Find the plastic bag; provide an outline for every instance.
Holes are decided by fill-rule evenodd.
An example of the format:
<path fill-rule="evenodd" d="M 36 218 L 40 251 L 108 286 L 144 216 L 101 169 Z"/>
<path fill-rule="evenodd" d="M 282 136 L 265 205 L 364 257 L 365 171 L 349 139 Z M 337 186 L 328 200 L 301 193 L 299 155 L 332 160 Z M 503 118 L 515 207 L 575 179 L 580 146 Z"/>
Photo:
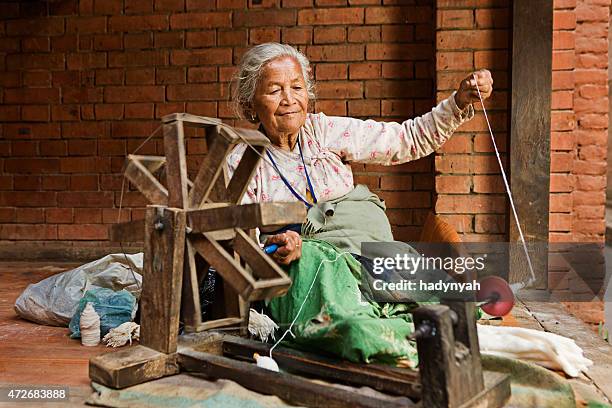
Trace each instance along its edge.
<path fill-rule="evenodd" d="M 95 288 L 97 289 L 88 290 L 83 297 L 79 300 L 77 309 L 74 314 L 69 324 L 71 334 L 70 338 L 80 338 L 80 318 L 82 311 L 90 301 L 100 318 L 100 331 L 101 337 L 105 336 L 110 330 L 126 322 L 132 321 L 135 314 L 137 306 L 135 297 L 126 290 L 116 291 L 105 288 Z"/>
<path fill-rule="evenodd" d="M 202 321 L 210 320 L 211 316 L 213 312 L 212 308 L 215 298 L 216 270 L 210 266 L 202 282 L 199 286 L 199 290 L 200 302 Z"/>
<path fill-rule="evenodd" d="M 79 302 L 87 290 L 98 288 L 107 288 L 117 291 L 124 289 L 131 293 L 138 299 L 142 280 L 141 274 L 143 263 L 143 253 L 132 254 L 109 254 L 102 258 L 68 271 L 51 276 L 37 283 L 29 285 L 17 299 L 14 307 L 17 314 L 23 318 L 40 324 L 60 326 L 67 326 L 75 313 Z"/>

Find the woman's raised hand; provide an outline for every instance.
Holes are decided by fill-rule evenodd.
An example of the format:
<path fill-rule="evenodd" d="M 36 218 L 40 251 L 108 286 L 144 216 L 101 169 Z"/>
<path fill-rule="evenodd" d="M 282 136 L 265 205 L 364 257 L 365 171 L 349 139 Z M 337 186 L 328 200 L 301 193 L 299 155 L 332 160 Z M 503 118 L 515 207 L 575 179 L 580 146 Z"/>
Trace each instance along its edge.
<path fill-rule="evenodd" d="M 491 95 L 493 88 L 493 80 L 490 71 L 483 69 L 472 73 L 461 82 L 455 96 L 455 100 L 458 107 L 462 110 L 472 103 L 480 101 L 476 84 L 476 82 L 483 100 L 487 99 Z"/>
<path fill-rule="evenodd" d="M 284 265 L 288 265 L 293 261 L 298 259 L 301 257 L 302 241 L 300 236 L 297 232 L 289 230 L 285 232 L 268 237 L 265 243 L 266 246 L 273 244 L 279 245 L 279 247 L 272 256 L 277 263 Z"/>

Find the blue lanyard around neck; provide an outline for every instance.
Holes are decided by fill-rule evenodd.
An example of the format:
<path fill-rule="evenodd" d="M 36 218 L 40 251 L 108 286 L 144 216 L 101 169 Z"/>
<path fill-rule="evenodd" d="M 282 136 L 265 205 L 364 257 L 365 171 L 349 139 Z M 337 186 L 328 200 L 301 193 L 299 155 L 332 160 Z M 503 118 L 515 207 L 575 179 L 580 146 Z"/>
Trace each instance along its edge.
<path fill-rule="evenodd" d="M 290 191 L 297 199 L 305 204 L 307 208 L 311 208 L 312 204 L 305 199 L 298 193 L 293 188 L 283 174 L 282 174 L 269 150 L 266 151 L 266 152 L 274 168 L 286 186 Z M 298 136 L 297 142 L 302 163 L 303 163 L 304 170 L 309 190 L 313 199 L 313 203 L 317 203 L 317 200 L 308 172 L 304 159 L 300 143 L 300 137 Z"/>

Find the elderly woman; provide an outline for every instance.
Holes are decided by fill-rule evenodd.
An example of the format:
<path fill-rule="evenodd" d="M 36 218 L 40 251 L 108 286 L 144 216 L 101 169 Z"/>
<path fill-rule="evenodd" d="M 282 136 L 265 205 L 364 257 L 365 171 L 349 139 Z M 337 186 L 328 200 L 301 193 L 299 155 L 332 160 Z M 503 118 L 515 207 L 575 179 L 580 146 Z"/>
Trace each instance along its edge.
<path fill-rule="evenodd" d="M 245 202 L 301 201 L 307 206 L 336 199 L 354 190 L 354 182 L 350 163 L 363 163 L 385 165 L 402 164 L 428 155 L 440 147 L 462 123 L 471 118 L 474 113 L 471 103 L 478 100 L 476 80 L 483 99 L 490 97 L 493 81 L 489 71 L 481 70 L 463 80 L 456 91 L 427 114 L 401 123 L 380 122 L 308 112 L 315 97 L 309 61 L 303 54 L 289 45 L 267 43 L 253 47 L 245 53 L 238 71 L 234 98 L 240 114 L 252 122 L 261 124 L 259 129 L 273 142 L 267 160 L 261 162 L 248 189 Z M 297 232 L 289 231 L 269 238 L 268 242 L 282 245 L 274 255 L 278 263 L 287 264 L 300 257 L 300 238 Z M 231 170 L 235 169 L 246 147 L 242 145 L 229 156 L 228 163 Z"/>
<path fill-rule="evenodd" d="M 338 252 L 349 253 L 364 263 L 360 247 L 363 242 L 393 242 L 390 225 L 384 213 L 384 203 L 364 186 L 355 187 L 350 163 L 394 165 L 408 162 L 429 155 L 447 141 L 459 126 L 475 114 L 471 102 L 479 100 L 477 85 L 484 100 L 491 95 L 493 81 L 487 69 L 475 72 L 460 83 L 458 90 L 423 116 L 398 123 L 356 119 L 309 112 L 315 96 L 309 61 L 303 54 L 289 45 L 266 43 L 252 48 L 245 53 L 236 76 L 234 100 L 241 116 L 256 124 L 272 143 L 249 185 L 244 202 L 282 202 L 301 201 L 308 209 L 308 216 L 303 225 L 289 226 L 282 231 L 268 232 L 266 243 L 280 245 L 273 258 L 279 263 L 288 266 L 293 283 L 290 294 L 271 303 L 271 313 L 279 324 L 294 323 L 295 342 L 332 352 L 355 361 L 413 358 L 415 354 L 404 342 L 409 329 L 402 319 L 378 319 L 383 313 L 375 301 L 366 306 L 360 301 L 359 264 L 350 256 L 338 261 Z M 392 333 L 376 348 L 356 345 L 357 338 L 377 336 L 382 332 Z M 227 159 L 230 172 L 235 170 L 247 146 L 239 145 Z M 314 289 L 317 301 L 306 302 Z M 317 239 L 302 242 L 303 236 Z M 325 268 L 334 270 L 319 270 L 327 260 Z"/>

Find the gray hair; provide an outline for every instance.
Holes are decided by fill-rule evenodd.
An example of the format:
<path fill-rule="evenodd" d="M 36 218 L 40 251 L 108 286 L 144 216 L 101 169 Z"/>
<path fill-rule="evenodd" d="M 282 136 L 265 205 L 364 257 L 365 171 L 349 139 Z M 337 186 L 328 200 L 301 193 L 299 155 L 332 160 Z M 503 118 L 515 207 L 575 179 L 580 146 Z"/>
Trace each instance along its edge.
<path fill-rule="evenodd" d="M 310 63 L 306 56 L 292 46 L 288 45 L 271 42 L 261 44 L 253 47 L 244 54 L 240 63 L 238 71 L 234 77 L 235 85 L 233 93 L 234 108 L 239 117 L 251 120 L 251 118 L 246 117 L 245 110 L 252 105 L 259 79 L 262 71 L 265 65 L 275 59 L 282 57 L 291 57 L 300 65 L 310 101 L 314 101 L 315 97 L 315 85 L 311 75 Z"/>

